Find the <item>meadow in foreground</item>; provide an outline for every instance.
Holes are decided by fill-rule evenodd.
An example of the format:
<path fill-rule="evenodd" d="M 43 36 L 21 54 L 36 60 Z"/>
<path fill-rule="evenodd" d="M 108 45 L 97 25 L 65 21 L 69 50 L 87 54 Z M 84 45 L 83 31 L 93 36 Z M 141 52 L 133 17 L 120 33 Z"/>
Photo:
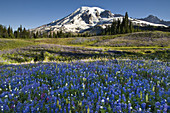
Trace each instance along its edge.
<path fill-rule="evenodd" d="M 170 109 L 170 96 L 169 98 L 170 93 L 169 82 L 170 68 L 168 63 L 150 61 L 128 60 L 124 61 L 114 60 L 107 61 L 84 62 L 64 63 L 58 63 L 60 64 L 52 63 L 40 64 L 18 65 L 16 66 L 12 65 L 0 66 L 0 112 L 24 112 L 22 113 L 33 112 L 31 113 L 38 112 L 64 113 L 71 112 L 76 113 L 80 112 L 95 113 L 102 112 L 100 113 L 111 112 L 156 112 L 160 113 L 162 112 L 167 113 Z"/>

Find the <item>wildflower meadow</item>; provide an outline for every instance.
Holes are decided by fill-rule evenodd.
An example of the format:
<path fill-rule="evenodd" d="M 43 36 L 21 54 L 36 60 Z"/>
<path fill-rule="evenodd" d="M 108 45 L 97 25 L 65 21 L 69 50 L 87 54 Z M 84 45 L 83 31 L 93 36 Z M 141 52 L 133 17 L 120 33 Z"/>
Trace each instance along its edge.
<path fill-rule="evenodd" d="M 80 61 L 68 63 L 46 63 L 15 65 L 4 65 L 0 67 L 0 112 L 5 113 L 15 113 L 13 112 L 22 113 L 38 113 L 42 112 L 47 113 L 98 113 L 110 113 L 114 112 L 121 113 L 121 112 L 128 113 L 134 112 L 135 113 L 142 113 L 146 112 L 150 113 L 154 112 L 161 113 L 168 113 L 170 110 L 170 90 L 169 86 L 170 80 L 169 76 L 170 74 L 170 68 L 168 63 L 162 62 L 153 61 L 127 60 L 110 60 L 104 61 L 100 61 L 88 62 L 84 62 Z"/>

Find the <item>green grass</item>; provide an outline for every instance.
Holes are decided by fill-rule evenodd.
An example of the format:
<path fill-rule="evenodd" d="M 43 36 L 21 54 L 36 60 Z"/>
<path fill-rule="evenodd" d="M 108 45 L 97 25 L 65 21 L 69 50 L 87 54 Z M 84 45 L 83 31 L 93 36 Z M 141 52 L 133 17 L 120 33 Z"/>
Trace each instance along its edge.
<path fill-rule="evenodd" d="M 110 35 L 102 36 L 84 37 L 65 38 L 48 38 L 30 39 L 21 40 L 23 39 L 0 39 L 0 44 L 1 42 L 0 49 L 0 50 L 20 47 L 37 44 L 56 44 L 63 45 L 80 46 L 87 46 L 92 47 L 90 46 L 97 47 L 127 47 L 131 48 L 131 47 L 135 48 L 142 47 L 149 47 L 157 48 L 157 46 L 159 47 L 163 47 L 165 46 L 169 48 L 170 47 L 169 42 L 170 44 L 170 34 L 169 32 L 165 32 L 156 31 L 152 32 L 146 32 L 130 33 L 126 34 Z M 122 42 L 123 43 L 127 42 L 125 43 L 132 43 L 127 46 L 128 45 L 121 46 Z M 161 39 L 162 38 L 166 39 L 166 41 Z M 115 45 L 115 44 L 119 44 L 120 45 Z M 160 41 L 159 39 L 160 37 Z M 151 38 L 153 39 L 150 39 Z"/>
<path fill-rule="evenodd" d="M 67 44 L 72 45 L 91 46 L 98 47 L 143 47 L 157 47 L 155 46 L 162 47 L 169 47 L 170 45 L 170 33 L 168 32 L 164 32 L 156 31 L 150 32 L 151 31 L 147 32 L 142 32 L 132 33 L 124 34 L 112 35 L 102 36 L 84 37 L 80 37 L 72 38 L 74 39 L 69 41 L 71 42 L 67 42 Z"/>
<path fill-rule="evenodd" d="M 154 31 L 150 31 L 146 32 L 142 32 L 134 33 L 129 33 L 128 36 L 135 37 L 146 37 L 159 38 L 166 37 L 170 37 L 170 32 Z"/>
<path fill-rule="evenodd" d="M 170 46 L 166 47 L 151 46 L 147 47 L 146 46 L 138 47 L 109 47 L 105 46 L 107 47 L 101 46 L 103 47 L 99 46 L 100 47 L 92 46 L 78 45 L 70 45 L 68 46 L 76 47 L 80 47 L 88 49 L 92 48 L 93 49 L 101 49 L 105 51 L 112 50 L 114 50 L 125 51 L 139 53 L 137 52 L 144 53 L 147 51 L 152 51 L 153 52 L 161 50 L 166 50 L 170 49 Z"/>
<path fill-rule="evenodd" d="M 0 62 L 0 66 L 5 65 L 8 63 Z"/>
<path fill-rule="evenodd" d="M 43 38 L 39 39 L 35 39 L 34 41 L 39 44 L 56 44 L 63 45 L 67 45 L 73 40 L 75 39 L 73 38 Z"/>
<path fill-rule="evenodd" d="M 153 32 L 143 32 L 133 33 L 129 34 L 121 35 L 118 37 L 113 38 L 100 41 L 97 42 L 91 45 L 92 46 L 97 46 L 114 47 L 143 47 L 141 46 L 146 47 L 157 47 L 155 46 L 162 47 L 169 47 L 170 45 L 170 33 L 164 32 L 160 32 L 157 31 Z"/>
<path fill-rule="evenodd" d="M 39 55 L 41 51 L 47 52 L 46 57 L 50 61 L 61 61 L 70 60 L 85 59 L 92 58 L 92 59 L 105 57 L 112 58 L 110 57 L 137 59 L 142 58 L 149 59 L 153 59 L 157 58 L 161 60 L 162 61 L 169 61 L 170 51 L 170 33 L 168 32 L 161 32 L 155 31 L 153 32 L 142 32 L 125 34 L 115 35 L 100 36 L 86 37 L 64 38 L 51 38 L 29 39 L 1 39 L 0 37 L 0 50 L 6 50 L 11 49 L 20 48 L 33 45 L 50 44 L 65 45 L 69 47 L 67 48 L 74 47 L 76 48 L 76 50 L 68 50 L 58 46 L 57 47 L 47 48 L 36 48 L 36 50 L 21 51 L 11 54 L 5 54 L 1 55 L 4 60 L 8 60 L 12 62 L 29 62 L 35 59 L 35 57 Z M 109 50 L 114 50 L 121 51 L 124 53 L 122 54 L 116 54 L 108 53 Z M 116 46 L 113 44 L 121 44 L 122 42 L 133 43 L 129 46 L 125 45 L 126 46 Z M 84 50 L 88 50 L 89 49 L 101 49 L 98 51 L 84 52 Z M 100 54 L 100 50 L 105 53 Z M 145 44 L 142 46 L 138 44 L 142 44 L 140 43 Z M 3 63 L 0 64 L 1 65 L 3 65 Z M 109 43 L 104 43 L 107 42 Z M 149 45 L 144 45 L 147 44 Z"/>
<path fill-rule="evenodd" d="M 88 47 L 94 47 L 114 49 L 134 48 L 159 48 L 161 47 L 170 48 L 170 34 L 169 32 L 165 32 L 155 31 L 153 32 L 144 32 L 134 33 L 124 34 L 112 35 L 102 36 L 84 37 L 66 38 L 49 38 L 31 39 L 4 39 L 0 38 L 0 50 L 4 50 L 17 48 L 24 47 L 31 45 L 42 44 L 56 44 L 63 45 L 78 46 L 83 47 L 81 46 Z"/>
<path fill-rule="evenodd" d="M 5 50 L 19 48 L 28 46 L 33 45 L 35 45 L 38 44 L 33 41 L 35 40 L 30 40 L 16 39 L 6 39 L 0 38 L 0 50 Z"/>

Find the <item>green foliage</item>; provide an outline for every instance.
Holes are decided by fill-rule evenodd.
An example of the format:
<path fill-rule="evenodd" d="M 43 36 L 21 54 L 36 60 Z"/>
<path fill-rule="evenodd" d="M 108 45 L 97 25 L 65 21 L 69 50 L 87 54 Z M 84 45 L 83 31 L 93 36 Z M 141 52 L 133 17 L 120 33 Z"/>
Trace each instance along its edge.
<path fill-rule="evenodd" d="M 52 38 L 52 32 L 50 30 L 49 38 Z"/>
<path fill-rule="evenodd" d="M 105 35 L 111 35 L 118 34 L 131 33 L 135 31 L 134 28 L 133 24 L 132 23 L 128 18 L 128 14 L 126 11 L 125 17 L 124 17 L 122 22 L 118 19 L 116 22 L 114 19 L 111 26 L 105 26 L 107 27 L 103 30 L 102 34 Z M 135 30 L 138 31 L 140 30 Z"/>
<path fill-rule="evenodd" d="M 40 61 L 44 61 L 45 60 L 45 56 L 44 51 L 41 51 L 40 54 L 36 54 L 34 58 L 34 62 Z"/>
<path fill-rule="evenodd" d="M 150 29 L 148 30 L 153 30 L 156 29 L 154 30 L 158 30 L 160 29 L 161 31 L 161 28 L 158 28 L 156 27 L 153 29 L 153 28 L 152 26 L 142 27 L 138 26 L 134 26 L 130 20 L 128 18 L 128 13 L 126 12 L 125 16 L 122 21 L 122 22 L 118 19 L 116 22 L 114 19 L 111 26 L 106 26 L 105 30 L 104 28 L 101 34 L 103 35 L 107 35 L 122 34 L 136 32 L 141 32 L 143 30 Z M 162 28 L 163 30 L 166 28 Z M 166 30 L 167 32 L 167 29 Z"/>
<path fill-rule="evenodd" d="M 4 39 L 0 38 L 0 50 L 5 50 L 19 48 L 28 46 L 32 45 L 36 45 L 36 43 L 33 43 L 35 42 L 29 40 L 15 39 Z"/>
<path fill-rule="evenodd" d="M 42 50 L 40 54 L 40 59 L 43 61 L 45 58 L 44 52 Z"/>
<path fill-rule="evenodd" d="M 111 26 L 106 26 L 105 30 L 104 28 L 101 34 L 104 35 L 109 35 L 120 34 L 131 33 L 135 32 L 148 31 L 163 31 L 170 32 L 170 27 L 166 27 L 160 26 L 156 27 L 158 26 L 134 26 L 130 20 L 128 18 L 128 13 L 126 12 L 124 17 L 122 21 L 122 22 L 118 19 L 116 22 L 114 19 Z"/>
<path fill-rule="evenodd" d="M 63 32 L 62 30 L 55 32 L 51 30 L 47 32 L 45 31 L 46 32 L 42 32 L 36 31 L 32 32 L 28 30 L 25 29 L 27 28 L 23 28 L 21 24 L 20 26 L 17 30 L 13 32 L 12 28 L 9 26 L 8 28 L 4 27 L 6 26 L 0 25 L 0 38 L 21 38 L 25 39 L 36 38 L 34 39 L 41 38 L 61 38 L 76 37 L 85 37 L 92 36 L 88 33 L 80 33 L 76 34 L 76 33 L 74 34 L 70 32 Z"/>
<path fill-rule="evenodd" d="M 7 28 L 4 26 L 0 25 L 0 38 L 22 38 L 26 39 L 27 38 L 31 38 L 31 35 L 30 34 L 32 33 L 24 28 L 23 30 L 21 25 L 17 30 L 13 32 L 12 28 L 10 26 Z"/>

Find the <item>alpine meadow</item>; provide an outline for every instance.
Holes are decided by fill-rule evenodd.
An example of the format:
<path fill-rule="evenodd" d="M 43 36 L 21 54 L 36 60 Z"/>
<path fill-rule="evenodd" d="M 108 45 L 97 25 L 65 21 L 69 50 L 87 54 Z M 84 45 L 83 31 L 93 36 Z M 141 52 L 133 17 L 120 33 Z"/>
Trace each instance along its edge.
<path fill-rule="evenodd" d="M 169 113 L 170 111 L 170 21 L 166 21 L 158 17 L 151 14 L 144 18 L 134 18 L 129 16 L 129 10 L 123 14 L 114 14 L 110 10 L 94 6 L 94 2 L 98 6 L 107 8 L 105 4 L 110 3 L 106 0 L 106 3 L 87 0 L 85 3 L 84 1 L 73 3 L 72 7 L 77 5 L 81 7 L 72 12 L 70 4 L 67 9 L 68 16 L 53 21 L 43 25 L 32 28 L 30 27 L 24 27 L 29 20 L 21 25 L 17 28 L 13 29 L 13 24 L 9 25 L 2 23 L 6 20 L 2 20 L 0 27 L 0 113 Z M 32 0 L 25 2 L 18 0 L 13 12 L 16 15 L 15 8 L 22 6 L 23 13 L 19 8 L 21 17 L 21 23 L 30 15 L 30 20 L 37 19 L 39 14 L 33 13 L 38 11 L 43 16 L 57 15 L 54 8 L 50 1 L 51 6 L 47 6 L 47 1 L 37 1 L 33 4 Z M 63 6 L 63 9 L 57 5 L 58 9 L 63 10 L 58 15 L 62 15 L 66 9 Z M 36 10 L 34 4 L 41 4 Z M 27 9 L 30 3 L 33 9 Z M 46 7 L 44 14 L 40 11 Z M 7 6 L 13 3 L 11 0 Z M 54 2 L 62 5 L 62 0 L 58 3 Z M 6 9 L 3 15 L 9 11 Z M 40 22 L 47 18 L 41 18 Z M 30 14 L 25 15 L 29 10 Z M 86 3 L 86 7 L 81 5 Z M 137 14 L 143 14 L 141 11 Z M 18 6 L 21 2 L 23 4 Z M 70 2 L 66 0 L 64 2 Z M 122 7 L 127 8 L 124 5 Z M 131 5 L 130 7 L 136 7 Z"/>

